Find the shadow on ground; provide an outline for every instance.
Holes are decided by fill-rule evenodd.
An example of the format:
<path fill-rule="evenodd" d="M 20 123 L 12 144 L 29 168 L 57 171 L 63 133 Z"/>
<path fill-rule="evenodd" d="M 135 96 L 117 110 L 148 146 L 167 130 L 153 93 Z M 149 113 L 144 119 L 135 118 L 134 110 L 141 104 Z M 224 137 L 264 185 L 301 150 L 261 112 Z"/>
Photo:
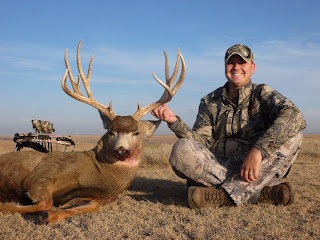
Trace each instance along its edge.
<path fill-rule="evenodd" d="M 132 183 L 128 190 L 131 191 L 127 194 L 137 201 L 148 201 L 156 203 L 161 203 L 167 205 L 173 205 L 188 206 L 187 193 L 188 189 L 185 183 L 179 182 L 163 179 L 153 179 L 141 177 L 137 177 Z"/>

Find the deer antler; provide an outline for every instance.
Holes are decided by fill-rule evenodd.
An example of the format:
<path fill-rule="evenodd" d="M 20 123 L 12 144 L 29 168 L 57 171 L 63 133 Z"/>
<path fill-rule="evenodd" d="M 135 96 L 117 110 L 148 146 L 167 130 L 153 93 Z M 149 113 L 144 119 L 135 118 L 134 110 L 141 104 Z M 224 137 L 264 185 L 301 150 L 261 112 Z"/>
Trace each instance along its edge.
<path fill-rule="evenodd" d="M 169 102 L 180 88 L 184 80 L 186 73 L 186 67 L 185 62 L 181 54 L 180 55 L 180 51 L 178 48 L 178 55 L 174 71 L 170 79 L 169 76 L 169 69 L 167 56 L 164 50 L 165 60 L 165 68 L 166 80 L 166 84 L 164 83 L 157 77 L 152 73 L 157 82 L 161 84 L 165 89 L 164 93 L 163 94 L 159 100 L 143 108 L 141 108 L 140 103 L 140 101 L 138 105 L 138 109 L 134 115 L 132 116 L 137 120 L 138 120 L 151 111 L 155 109 L 165 103 Z M 180 58 L 182 64 L 181 73 L 179 79 L 174 87 L 172 88 L 174 82 L 178 73 Z"/>
<path fill-rule="evenodd" d="M 93 57 L 91 59 L 89 65 L 87 77 L 84 75 L 83 70 L 81 65 L 80 54 L 80 49 L 82 40 L 81 39 L 78 46 L 77 55 L 77 64 L 79 73 L 77 82 L 74 80 L 70 66 L 67 57 L 67 48 L 65 54 L 65 63 L 67 68 L 62 80 L 62 88 L 68 95 L 77 100 L 88 104 L 98 109 L 112 121 L 116 116 L 112 109 L 112 105 L 110 100 L 109 108 L 96 101 L 93 96 L 91 91 L 90 84 L 91 73 Z M 184 60 L 178 48 L 178 55 L 174 71 L 170 79 L 169 76 L 169 69 L 167 56 L 164 50 L 165 62 L 166 84 L 164 83 L 152 73 L 157 82 L 159 82 L 165 89 L 164 93 L 159 100 L 141 109 L 140 102 L 139 102 L 137 111 L 132 117 L 138 120 L 151 111 L 165 103 L 169 102 L 180 88 L 184 80 L 186 73 L 186 68 Z M 182 64 L 181 73 L 179 79 L 173 88 L 173 84 L 175 80 L 178 73 L 180 59 Z M 83 95 L 80 89 L 80 78 L 81 78 L 88 97 Z M 66 83 L 68 74 L 72 86 L 73 88 L 73 92 L 68 88 Z"/>
<path fill-rule="evenodd" d="M 88 72 L 87 77 L 85 77 L 81 64 L 80 55 L 81 39 L 78 46 L 77 55 L 77 64 L 79 73 L 78 78 L 78 82 L 76 83 L 73 77 L 72 73 L 67 57 L 67 50 L 66 48 L 65 55 L 65 62 L 67 70 L 66 71 L 63 77 L 62 82 L 62 87 L 65 92 L 70 96 L 75 99 L 81 101 L 90 105 L 96 108 L 106 115 L 110 120 L 113 120 L 116 116 L 112 109 L 112 105 L 110 100 L 110 102 L 109 107 L 107 107 L 96 101 L 95 101 L 91 91 L 90 84 L 91 71 L 92 67 L 93 55 L 92 57 L 89 64 Z M 87 93 L 88 97 L 84 96 L 81 92 L 80 87 L 80 76 L 81 78 L 85 89 Z M 73 88 L 73 92 L 68 88 L 66 82 L 68 74 Z"/>

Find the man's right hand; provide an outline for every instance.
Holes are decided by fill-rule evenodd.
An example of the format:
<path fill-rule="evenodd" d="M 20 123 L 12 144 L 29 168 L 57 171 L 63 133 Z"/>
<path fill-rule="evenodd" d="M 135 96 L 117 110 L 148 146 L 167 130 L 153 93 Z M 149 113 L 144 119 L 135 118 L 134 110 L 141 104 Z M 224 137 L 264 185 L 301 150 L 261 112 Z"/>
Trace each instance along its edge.
<path fill-rule="evenodd" d="M 177 121 L 177 118 L 173 111 L 168 108 L 166 103 L 161 106 L 155 109 L 150 113 L 157 118 L 170 124 L 172 124 Z"/>

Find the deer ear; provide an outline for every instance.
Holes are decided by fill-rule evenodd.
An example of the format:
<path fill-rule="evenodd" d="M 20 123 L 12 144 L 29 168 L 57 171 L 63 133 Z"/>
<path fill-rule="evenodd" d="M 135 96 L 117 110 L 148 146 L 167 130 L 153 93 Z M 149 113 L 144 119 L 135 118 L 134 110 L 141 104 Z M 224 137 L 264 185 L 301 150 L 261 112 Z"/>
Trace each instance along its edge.
<path fill-rule="evenodd" d="M 142 133 L 146 135 L 147 137 L 151 137 L 154 133 L 160 124 L 161 122 L 161 120 L 155 121 L 145 120 L 141 120 L 139 121 Z"/>
<path fill-rule="evenodd" d="M 110 124 L 111 124 L 111 120 L 108 118 L 110 117 L 108 117 L 99 110 L 99 113 L 103 123 L 105 129 L 109 130 Z"/>

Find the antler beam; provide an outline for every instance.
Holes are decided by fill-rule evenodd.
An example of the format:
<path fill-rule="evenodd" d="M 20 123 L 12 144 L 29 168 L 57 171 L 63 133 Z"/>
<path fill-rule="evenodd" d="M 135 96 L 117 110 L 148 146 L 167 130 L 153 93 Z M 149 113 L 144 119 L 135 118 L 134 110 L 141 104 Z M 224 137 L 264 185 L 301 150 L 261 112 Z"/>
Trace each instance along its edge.
<path fill-rule="evenodd" d="M 77 64 L 79 73 L 78 78 L 78 82 L 75 82 L 72 73 L 67 57 L 67 50 L 66 48 L 65 55 L 65 60 L 66 68 L 67 68 L 62 80 L 62 87 L 65 92 L 70 96 L 75 99 L 88 104 L 96 108 L 102 112 L 104 114 L 111 120 L 113 120 L 116 116 L 112 109 L 111 100 L 109 106 L 110 107 L 107 107 L 99 102 L 95 101 L 91 91 L 90 84 L 91 73 L 93 57 L 93 55 L 91 59 L 89 65 L 87 77 L 85 77 L 81 64 L 80 55 L 80 49 L 82 40 L 81 39 L 78 46 L 77 55 Z M 81 91 L 80 88 L 80 78 L 81 78 L 88 97 L 84 96 Z M 72 87 L 73 87 L 73 91 L 72 91 L 68 88 L 66 83 L 68 74 Z"/>
<path fill-rule="evenodd" d="M 141 108 L 140 103 L 140 101 L 138 105 L 138 109 L 134 115 L 132 116 L 137 120 L 138 120 L 151 111 L 164 104 L 170 101 L 179 89 L 181 86 L 184 80 L 186 73 L 186 67 L 185 62 L 181 54 L 180 55 L 180 51 L 178 48 L 178 55 L 174 71 L 170 79 L 169 76 L 169 69 L 167 55 L 164 50 L 165 60 L 165 68 L 166 80 L 166 84 L 161 81 L 156 75 L 152 73 L 157 82 L 165 88 L 165 90 L 163 94 L 159 100 L 143 108 Z M 179 79 L 176 84 L 172 89 L 173 84 L 177 76 L 179 68 L 179 65 L 180 59 L 182 64 L 181 73 Z"/>

